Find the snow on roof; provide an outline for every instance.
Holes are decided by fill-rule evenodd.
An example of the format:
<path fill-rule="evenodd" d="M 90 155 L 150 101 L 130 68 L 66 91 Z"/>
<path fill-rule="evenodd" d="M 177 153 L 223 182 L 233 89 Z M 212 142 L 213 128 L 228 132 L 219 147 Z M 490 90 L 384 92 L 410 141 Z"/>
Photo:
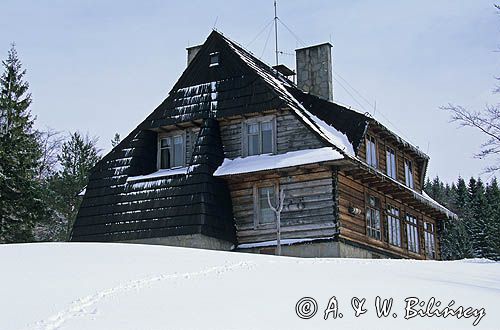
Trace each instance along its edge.
<path fill-rule="evenodd" d="M 189 166 L 187 167 L 183 167 L 168 169 L 161 169 L 157 171 L 150 174 L 137 176 L 128 177 L 127 182 L 139 181 L 152 179 L 156 178 L 165 177 L 182 174 L 187 174 L 189 170 L 193 170 L 189 168 L 193 166 Z"/>
<path fill-rule="evenodd" d="M 231 48 L 242 60 L 268 83 L 273 86 L 275 91 L 279 94 L 280 98 L 287 102 L 290 107 L 304 122 L 307 125 L 327 141 L 350 156 L 354 157 L 353 146 L 343 134 L 334 128 L 310 113 L 304 107 L 286 88 L 285 86 L 292 87 L 291 82 L 287 79 L 283 77 L 275 70 L 276 77 L 267 70 L 264 69 L 260 66 L 268 67 L 265 63 L 258 61 L 255 57 L 232 41 L 224 37 Z"/>
<path fill-rule="evenodd" d="M 355 158 L 355 153 L 352 145 L 349 141 L 346 135 L 336 129 L 325 122 L 308 111 L 304 110 L 309 117 L 319 126 L 328 137 L 330 141 L 333 141 L 336 146 L 346 153 Z"/>
<path fill-rule="evenodd" d="M 244 157 L 239 157 L 235 159 L 225 159 L 222 165 L 214 172 L 214 176 L 221 176 L 253 172 L 294 166 L 321 162 L 342 159 L 344 158 L 339 152 L 331 147 L 323 147 L 323 148 L 294 151 L 276 155 L 266 154 Z"/>
<path fill-rule="evenodd" d="M 435 208 L 436 208 L 443 212 L 447 215 L 447 217 L 455 219 L 458 218 L 456 214 L 450 211 L 445 207 L 440 204 L 429 196 L 425 191 L 422 191 L 422 195 L 416 192 L 416 198 L 419 199 L 425 203 L 430 204 Z"/>

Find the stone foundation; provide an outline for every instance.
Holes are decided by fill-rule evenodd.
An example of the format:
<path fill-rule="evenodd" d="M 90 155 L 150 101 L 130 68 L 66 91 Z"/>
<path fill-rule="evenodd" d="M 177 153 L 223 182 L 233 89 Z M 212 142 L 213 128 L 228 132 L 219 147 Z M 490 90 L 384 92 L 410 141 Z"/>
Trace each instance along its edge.
<path fill-rule="evenodd" d="M 189 235 L 172 236 L 153 238 L 124 241 L 120 243 L 145 244 L 160 245 L 182 247 L 196 248 L 212 250 L 216 250 L 229 251 L 233 249 L 234 245 L 233 243 L 222 240 L 204 235 L 200 234 L 193 234 Z"/>

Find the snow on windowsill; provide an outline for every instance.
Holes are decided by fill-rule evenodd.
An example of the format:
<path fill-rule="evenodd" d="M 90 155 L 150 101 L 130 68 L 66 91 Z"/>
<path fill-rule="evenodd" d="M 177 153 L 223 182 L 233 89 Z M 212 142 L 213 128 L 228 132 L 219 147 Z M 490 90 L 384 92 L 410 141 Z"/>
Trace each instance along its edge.
<path fill-rule="evenodd" d="M 214 172 L 214 176 L 221 176 L 254 172 L 273 169 L 290 167 L 300 165 L 336 160 L 345 158 L 338 151 L 331 147 L 325 147 L 323 148 L 294 151 L 276 155 L 266 154 L 244 157 L 239 157 L 235 159 L 225 159 L 222 165 Z"/>
<path fill-rule="evenodd" d="M 162 177 L 166 177 L 175 175 L 186 174 L 194 167 L 191 166 L 187 166 L 189 167 L 181 167 L 169 169 L 162 169 L 157 171 L 150 174 L 138 176 L 128 177 L 126 182 L 130 182 L 146 180 Z"/>

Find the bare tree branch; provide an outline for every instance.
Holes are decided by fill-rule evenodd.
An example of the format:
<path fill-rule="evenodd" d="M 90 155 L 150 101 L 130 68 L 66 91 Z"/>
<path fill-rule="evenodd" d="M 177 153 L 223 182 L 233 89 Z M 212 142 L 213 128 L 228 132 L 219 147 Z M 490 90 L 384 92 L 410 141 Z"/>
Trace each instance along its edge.
<path fill-rule="evenodd" d="M 487 105 L 483 111 L 470 111 L 459 105 L 448 104 L 447 106 L 441 107 L 441 109 L 451 112 L 451 121 L 456 122 L 463 127 L 472 127 L 478 130 L 487 136 L 487 140 L 481 144 L 481 150 L 474 156 L 481 159 L 493 156 L 500 155 L 500 105 Z M 500 160 L 496 159 L 494 165 L 488 166 L 485 170 L 485 172 L 494 172 L 500 170 Z"/>
<path fill-rule="evenodd" d="M 61 150 L 62 143 L 64 142 L 64 136 L 58 131 L 56 131 L 48 127 L 43 130 L 37 132 L 37 138 L 41 147 L 41 157 L 39 162 L 38 177 L 39 180 L 43 180 L 46 179 L 57 171 L 58 159 L 57 157 Z"/>

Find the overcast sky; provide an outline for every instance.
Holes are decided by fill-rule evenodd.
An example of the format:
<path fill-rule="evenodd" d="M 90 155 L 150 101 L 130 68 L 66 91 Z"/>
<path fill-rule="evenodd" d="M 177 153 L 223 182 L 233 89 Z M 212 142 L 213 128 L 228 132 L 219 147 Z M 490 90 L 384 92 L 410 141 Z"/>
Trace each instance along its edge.
<path fill-rule="evenodd" d="M 499 17 L 491 1 L 352 1 L 282 1 L 278 3 L 278 16 L 293 33 L 279 25 L 279 40 L 282 62 L 294 68 L 294 48 L 330 40 L 334 45 L 333 54 L 335 100 L 363 111 L 374 111 L 367 102 L 376 103 L 375 117 L 430 155 L 429 177 L 439 176 L 449 182 L 460 176 L 477 176 L 488 163 L 472 158 L 484 138 L 472 129 L 460 128 L 448 122 L 449 114 L 438 108 L 450 102 L 477 109 L 496 102 L 499 96 L 491 94 L 499 74 Z M 214 27 L 270 63 L 274 62 L 274 46 L 272 34 L 266 43 L 273 14 L 273 0 L 247 1 L 103 1 L 38 1 L 2 0 L 0 4 L 0 56 L 5 59 L 11 41 L 15 42 L 25 68 L 33 97 L 32 113 L 37 116 L 36 127 L 49 127 L 66 132 L 78 130 L 100 138 L 100 146 L 107 152 L 110 148 L 110 140 L 116 131 L 124 137 L 164 99 L 186 65 L 185 47 L 203 42 Z"/>

